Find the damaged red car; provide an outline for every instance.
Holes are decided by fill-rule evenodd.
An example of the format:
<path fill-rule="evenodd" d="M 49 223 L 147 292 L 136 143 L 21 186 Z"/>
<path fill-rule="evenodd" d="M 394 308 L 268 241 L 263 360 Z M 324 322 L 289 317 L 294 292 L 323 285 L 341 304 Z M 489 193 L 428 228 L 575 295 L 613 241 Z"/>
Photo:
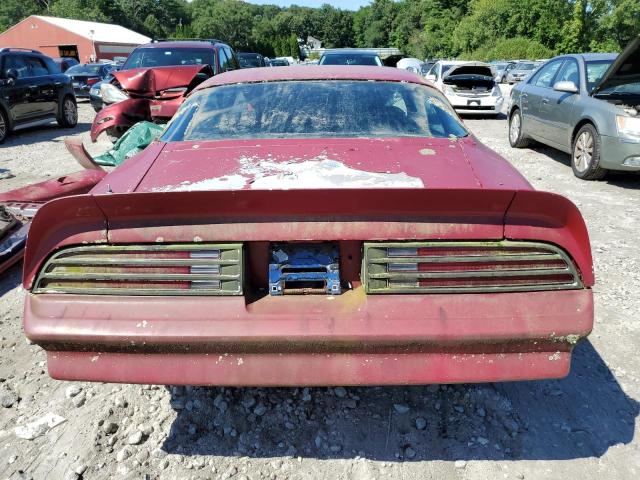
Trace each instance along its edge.
<path fill-rule="evenodd" d="M 114 72 L 112 81 L 102 83 L 100 90 L 100 100 L 107 105 L 97 113 L 91 128 L 91 139 L 95 142 L 102 131 L 115 138 L 120 136 L 135 123 L 142 121 L 153 121 L 157 123 L 165 123 L 173 116 L 188 94 L 198 85 L 215 74 L 239 68 L 235 54 L 229 46 L 217 40 L 208 41 L 184 41 L 158 42 L 140 46 L 133 51 L 119 72 Z"/>
<path fill-rule="evenodd" d="M 27 337 L 47 350 L 49 374 L 56 379 L 114 382 L 209 385 L 365 385 L 476 382 L 555 378 L 568 374 L 573 346 L 592 330 L 594 274 L 587 230 L 578 209 L 562 196 L 536 191 L 509 163 L 471 136 L 441 93 L 412 73 L 388 67 L 304 67 L 240 70 L 217 76 L 200 85 L 180 108 L 160 139 L 104 178 L 89 194 L 50 201 L 36 213 L 27 245 L 23 280 L 26 293 L 24 327 Z"/>

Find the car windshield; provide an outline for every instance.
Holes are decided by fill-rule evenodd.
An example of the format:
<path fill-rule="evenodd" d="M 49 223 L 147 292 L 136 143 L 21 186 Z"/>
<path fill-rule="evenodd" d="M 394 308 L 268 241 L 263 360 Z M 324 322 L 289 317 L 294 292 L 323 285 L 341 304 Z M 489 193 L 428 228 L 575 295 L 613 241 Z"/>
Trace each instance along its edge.
<path fill-rule="evenodd" d="M 99 75 L 102 67 L 101 65 L 75 65 L 77 66 L 70 67 L 65 73 L 69 75 Z"/>
<path fill-rule="evenodd" d="M 329 81 L 284 81 L 229 85 L 205 89 L 190 97 L 181 107 L 161 139 L 165 141 L 188 141 L 269 138 L 352 137 L 462 137 L 468 134 L 447 102 L 437 93 L 425 86 L 415 84 L 394 82 L 333 80 Z"/>
<path fill-rule="evenodd" d="M 213 49 L 197 48 L 138 48 L 132 52 L 123 66 L 123 70 L 135 68 L 189 65 L 214 64 L 214 58 Z"/>
<path fill-rule="evenodd" d="M 327 54 L 323 56 L 320 62 L 320 65 L 356 65 L 379 66 L 383 66 L 377 54 L 346 54 Z"/>
<path fill-rule="evenodd" d="M 587 89 L 590 93 L 594 89 L 601 80 L 608 69 L 614 60 L 612 59 L 610 60 L 588 61 L 586 63 Z"/>
<path fill-rule="evenodd" d="M 535 63 L 520 63 L 522 64 L 518 64 L 515 68 L 515 70 L 532 70 L 538 67 L 537 66 Z"/>

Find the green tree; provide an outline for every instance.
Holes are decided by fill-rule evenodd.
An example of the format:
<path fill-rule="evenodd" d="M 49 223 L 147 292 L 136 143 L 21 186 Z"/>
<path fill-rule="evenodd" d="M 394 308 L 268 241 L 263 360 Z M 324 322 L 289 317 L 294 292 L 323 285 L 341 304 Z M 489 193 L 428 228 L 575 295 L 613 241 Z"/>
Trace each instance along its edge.
<path fill-rule="evenodd" d="M 32 0 L 0 0 L 0 32 L 2 32 L 30 15 L 44 13 L 44 10 L 42 6 L 38 1 Z"/>
<path fill-rule="evenodd" d="M 236 0 L 194 0 L 191 5 L 192 17 L 192 27 L 197 37 L 220 39 L 229 43 L 238 50 L 247 49 L 252 45 L 252 28 L 254 19 L 252 6 L 244 2 Z"/>

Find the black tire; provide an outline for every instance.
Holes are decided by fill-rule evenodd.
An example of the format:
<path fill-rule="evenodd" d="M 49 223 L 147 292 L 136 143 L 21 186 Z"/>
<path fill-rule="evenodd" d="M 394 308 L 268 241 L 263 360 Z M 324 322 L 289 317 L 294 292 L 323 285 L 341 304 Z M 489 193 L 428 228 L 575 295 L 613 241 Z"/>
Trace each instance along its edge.
<path fill-rule="evenodd" d="M 585 124 L 580 129 L 575 136 L 572 147 L 571 160 L 571 164 L 574 175 L 583 180 L 598 180 L 604 178 L 608 171 L 600 166 L 601 148 L 601 139 L 595 127 L 591 124 Z"/>
<path fill-rule="evenodd" d="M 509 128 L 508 132 L 509 142 L 512 148 L 525 148 L 530 144 L 530 140 L 524 136 L 522 126 L 522 117 L 519 109 L 515 109 L 509 117 Z"/>
<path fill-rule="evenodd" d="M 60 102 L 56 119 L 59 126 L 65 128 L 73 128 L 77 125 L 78 121 L 78 116 L 77 105 L 75 99 L 70 95 L 68 95 L 63 98 L 62 102 Z"/>
<path fill-rule="evenodd" d="M 2 108 L 0 108 L 0 143 L 3 143 L 7 137 L 9 133 L 9 122 L 7 117 Z"/>

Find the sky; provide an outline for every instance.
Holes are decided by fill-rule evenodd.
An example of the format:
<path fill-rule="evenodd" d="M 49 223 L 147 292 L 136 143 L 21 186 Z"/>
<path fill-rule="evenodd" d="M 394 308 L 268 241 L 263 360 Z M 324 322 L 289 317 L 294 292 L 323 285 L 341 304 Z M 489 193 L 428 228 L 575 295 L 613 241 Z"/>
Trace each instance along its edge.
<path fill-rule="evenodd" d="M 360 7 L 369 4 L 372 0 L 296 0 L 292 1 L 288 0 L 245 0 L 250 3 L 259 4 L 273 4 L 281 6 L 288 6 L 292 4 L 295 4 L 299 6 L 318 7 L 325 3 L 330 4 L 335 7 L 343 9 L 356 10 Z"/>

